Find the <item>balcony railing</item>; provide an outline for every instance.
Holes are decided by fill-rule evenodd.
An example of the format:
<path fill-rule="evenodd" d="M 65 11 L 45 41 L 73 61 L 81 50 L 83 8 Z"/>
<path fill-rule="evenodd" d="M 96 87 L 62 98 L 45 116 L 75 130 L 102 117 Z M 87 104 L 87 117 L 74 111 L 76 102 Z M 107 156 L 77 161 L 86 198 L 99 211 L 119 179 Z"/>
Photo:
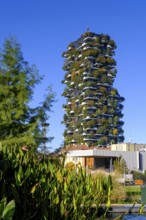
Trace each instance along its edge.
<path fill-rule="evenodd" d="M 84 79 L 82 80 L 97 80 L 97 78 L 96 77 L 86 76 L 82 78 Z"/>
<path fill-rule="evenodd" d="M 98 98 L 94 96 L 88 96 L 82 99 L 85 100 L 92 100 L 90 99 L 94 100 L 98 100 Z"/>
<path fill-rule="evenodd" d="M 70 130 L 69 131 L 68 129 L 67 134 L 72 134 L 74 132 Z"/>
<path fill-rule="evenodd" d="M 86 130 L 93 131 L 97 131 L 99 129 L 97 127 L 93 127 L 91 128 L 83 128 L 84 131 L 88 131 Z"/>
<path fill-rule="evenodd" d="M 84 90 L 90 89 L 93 90 L 97 90 L 97 87 L 93 86 L 95 87 L 91 86 L 87 86 L 82 89 Z"/>

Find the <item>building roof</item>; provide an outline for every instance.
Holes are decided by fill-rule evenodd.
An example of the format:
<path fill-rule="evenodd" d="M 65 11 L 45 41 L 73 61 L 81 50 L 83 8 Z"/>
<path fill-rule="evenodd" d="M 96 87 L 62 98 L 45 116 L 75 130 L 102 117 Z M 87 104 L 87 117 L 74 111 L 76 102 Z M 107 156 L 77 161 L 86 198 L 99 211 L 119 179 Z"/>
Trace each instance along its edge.
<path fill-rule="evenodd" d="M 93 146 L 89 147 L 86 145 L 71 145 L 69 146 L 68 146 L 62 149 L 63 151 L 67 151 L 80 150 L 90 150 L 94 149 L 99 150 L 111 150 L 111 147 L 97 147 Z"/>

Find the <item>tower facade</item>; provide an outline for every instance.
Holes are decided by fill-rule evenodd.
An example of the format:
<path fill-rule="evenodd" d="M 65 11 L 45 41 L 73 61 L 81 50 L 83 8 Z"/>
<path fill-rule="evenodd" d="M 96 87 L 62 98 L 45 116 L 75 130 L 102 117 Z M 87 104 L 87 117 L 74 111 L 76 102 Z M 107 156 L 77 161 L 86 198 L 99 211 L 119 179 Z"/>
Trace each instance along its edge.
<path fill-rule="evenodd" d="M 66 103 L 63 107 L 65 111 L 63 122 L 65 124 L 64 139 L 65 145 L 78 144 L 84 143 L 90 146 L 106 146 L 110 144 L 121 142 L 124 140 L 123 131 L 122 127 L 124 123 L 121 119 L 123 116 L 122 111 L 124 98 L 120 96 L 117 89 L 112 86 L 117 73 L 116 68 L 116 62 L 113 57 L 115 52 L 116 46 L 115 42 L 107 35 L 97 34 L 90 32 L 85 32 L 79 39 L 69 44 L 67 51 L 62 54 L 65 59 L 63 69 L 66 71 L 63 82 L 65 85 L 63 95 L 66 99 Z"/>

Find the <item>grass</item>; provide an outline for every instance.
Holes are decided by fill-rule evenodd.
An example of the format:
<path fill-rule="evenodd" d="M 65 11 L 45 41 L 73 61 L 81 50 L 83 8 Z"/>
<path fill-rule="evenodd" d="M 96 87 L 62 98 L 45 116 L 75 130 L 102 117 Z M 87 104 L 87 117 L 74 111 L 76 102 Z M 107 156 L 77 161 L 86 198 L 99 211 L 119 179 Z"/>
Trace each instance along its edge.
<path fill-rule="evenodd" d="M 119 177 L 120 179 L 120 174 L 114 172 L 110 175 L 112 176 L 113 188 L 111 192 L 111 202 L 114 203 L 120 204 L 123 203 L 129 203 L 133 204 L 135 202 L 139 202 L 141 199 L 141 186 L 133 185 L 135 186 L 125 186 L 118 182 Z M 91 173 L 93 177 L 98 176 L 99 179 L 102 179 L 104 176 L 109 175 L 109 174 L 104 171 L 106 170 L 99 169 Z"/>
<path fill-rule="evenodd" d="M 141 193 L 141 187 L 139 186 L 125 186 L 125 191 L 128 193 Z"/>
<path fill-rule="evenodd" d="M 141 200 L 141 187 L 139 186 L 125 186 L 125 191 L 127 194 L 127 200 L 126 198 L 127 202 L 133 202 L 131 203 L 136 202 L 142 201 Z"/>

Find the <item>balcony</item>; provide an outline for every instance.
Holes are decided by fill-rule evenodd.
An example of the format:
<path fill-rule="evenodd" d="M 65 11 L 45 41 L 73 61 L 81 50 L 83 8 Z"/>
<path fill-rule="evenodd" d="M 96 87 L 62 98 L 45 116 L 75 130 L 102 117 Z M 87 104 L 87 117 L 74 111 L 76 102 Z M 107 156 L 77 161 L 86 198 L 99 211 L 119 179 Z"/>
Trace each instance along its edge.
<path fill-rule="evenodd" d="M 87 134 L 86 133 L 82 133 L 82 136 L 86 136 Z"/>
<path fill-rule="evenodd" d="M 82 140 L 87 141 L 97 141 L 99 139 L 95 138 L 85 138 Z"/>
<path fill-rule="evenodd" d="M 70 46 L 68 47 L 68 51 L 74 48 Z"/>
<path fill-rule="evenodd" d="M 97 91 L 96 95 L 102 95 L 102 93 L 98 92 Z"/>
<path fill-rule="evenodd" d="M 71 96 L 70 92 L 69 94 L 68 92 L 65 96 L 65 97 L 70 98 Z"/>
<path fill-rule="evenodd" d="M 99 66 L 103 66 L 103 64 L 97 62 L 93 65 Z"/>
<path fill-rule="evenodd" d="M 72 130 L 68 130 L 67 133 L 68 134 L 73 134 L 73 131 Z"/>
<path fill-rule="evenodd" d="M 88 116 L 87 117 L 83 119 L 83 121 L 94 120 L 98 119 L 96 118 L 98 117 L 93 117 L 95 118 Z"/>
<path fill-rule="evenodd" d="M 71 76 L 71 74 L 69 74 L 68 73 L 67 78 L 70 78 Z"/>
<path fill-rule="evenodd" d="M 115 68 L 115 65 L 109 65 L 109 63 L 106 67 L 107 69 L 111 69 Z"/>
<path fill-rule="evenodd" d="M 119 135 L 120 134 L 114 135 L 115 134 L 110 134 L 107 136 L 114 137 L 118 137 Z"/>
<path fill-rule="evenodd" d="M 93 106 L 90 106 L 86 108 L 89 110 L 97 110 L 97 107 Z"/>
<path fill-rule="evenodd" d="M 88 75 L 90 73 L 86 72 L 83 72 L 83 75 Z"/>
<path fill-rule="evenodd" d="M 94 119 L 89 116 L 85 116 L 87 117 L 83 120 L 85 120 Z"/>
<path fill-rule="evenodd" d="M 64 52 L 63 57 L 67 57 L 68 55 L 69 54 L 65 53 Z"/>
<path fill-rule="evenodd" d="M 71 86 L 74 85 L 74 82 L 71 82 L 70 84 Z"/>
<path fill-rule="evenodd" d="M 84 98 L 82 99 L 84 100 L 98 100 L 98 98 L 94 96 L 88 96 Z"/>
<path fill-rule="evenodd" d="M 91 70 L 92 69 L 98 70 L 99 68 L 100 67 L 91 66 Z"/>
<path fill-rule="evenodd" d="M 87 105 L 89 103 L 83 102 L 82 101 L 81 105 Z"/>
<path fill-rule="evenodd" d="M 84 83 L 81 83 L 77 86 L 81 87 L 83 84 Z"/>
<path fill-rule="evenodd" d="M 84 90 L 90 89 L 93 90 L 97 90 L 97 87 L 93 86 L 95 87 L 91 86 L 87 86 L 82 89 Z"/>
<path fill-rule="evenodd" d="M 108 48 L 114 48 L 112 46 L 108 44 L 107 47 Z"/>
<path fill-rule="evenodd" d="M 94 37 L 88 37 L 90 36 L 86 37 L 82 40 L 84 41 L 92 39 L 94 39 Z"/>
<path fill-rule="evenodd" d="M 89 43 L 83 42 L 81 46 L 84 46 L 88 44 Z"/>
<path fill-rule="evenodd" d="M 83 63 L 79 66 L 82 67 L 86 65 Z"/>
<path fill-rule="evenodd" d="M 88 56 L 84 57 L 84 60 L 95 60 L 96 58 L 92 56 Z"/>
<path fill-rule="evenodd" d="M 107 117 L 113 117 L 113 114 L 109 114 L 103 113 L 100 115 Z"/>
<path fill-rule="evenodd" d="M 77 143 L 77 141 L 73 139 L 72 139 L 71 143 Z"/>
<path fill-rule="evenodd" d="M 83 47 L 83 49 L 84 51 L 88 49 L 97 49 L 97 47 L 91 46 L 93 47 L 89 46 L 85 46 L 87 47 Z"/>
<path fill-rule="evenodd" d="M 81 116 L 82 118 L 83 114 L 84 113 L 80 113 L 78 116 L 80 117 Z"/>
<path fill-rule="evenodd" d="M 98 83 L 96 84 L 100 86 L 110 87 L 112 86 L 107 83 Z"/>
<path fill-rule="evenodd" d="M 108 73 L 107 76 L 111 77 L 115 77 L 114 76 Z"/>
<path fill-rule="evenodd" d="M 67 105 L 71 105 L 71 102 L 68 102 Z"/>
<path fill-rule="evenodd" d="M 96 81 L 97 79 L 97 78 L 89 76 L 87 76 L 82 78 L 84 79 L 83 80 L 85 81 L 88 80 L 86 81 L 91 80 Z"/>
<path fill-rule="evenodd" d="M 91 128 L 85 128 L 82 130 L 89 131 L 87 130 L 92 131 L 97 131 L 99 129 L 97 127 L 93 127 Z"/>

